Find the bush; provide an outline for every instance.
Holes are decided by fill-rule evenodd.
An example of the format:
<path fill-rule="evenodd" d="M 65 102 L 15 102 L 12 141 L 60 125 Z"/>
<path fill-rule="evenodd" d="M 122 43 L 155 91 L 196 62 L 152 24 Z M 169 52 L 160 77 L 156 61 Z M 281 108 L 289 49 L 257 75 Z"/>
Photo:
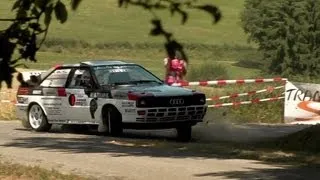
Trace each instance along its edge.
<path fill-rule="evenodd" d="M 190 81 L 209 80 L 224 79 L 228 79 L 229 77 L 227 69 L 224 65 L 217 63 L 209 62 L 207 61 L 199 65 L 193 65 L 195 66 L 190 65 L 189 71 L 187 75 L 187 80 Z"/>
<path fill-rule="evenodd" d="M 308 0 L 303 1 L 299 0 L 279 0 L 275 1 L 259 0 L 246 0 L 244 10 L 241 16 L 242 25 L 245 31 L 249 36 L 249 40 L 256 42 L 263 53 L 264 61 L 268 63 L 268 70 L 273 73 L 281 74 L 283 76 L 297 75 L 316 76 L 320 75 L 319 65 L 320 53 L 320 1 Z"/>

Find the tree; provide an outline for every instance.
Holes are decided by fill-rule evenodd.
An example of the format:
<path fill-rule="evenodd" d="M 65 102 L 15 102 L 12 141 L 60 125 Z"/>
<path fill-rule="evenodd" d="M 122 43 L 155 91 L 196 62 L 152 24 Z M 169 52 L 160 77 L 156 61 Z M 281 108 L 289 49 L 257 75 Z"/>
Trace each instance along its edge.
<path fill-rule="evenodd" d="M 249 41 L 253 41 L 257 43 L 261 52 L 263 53 L 263 59 L 267 64 L 269 72 L 279 74 L 286 76 L 297 75 L 306 75 L 312 77 L 319 75 L 320 45 L 319 47 L 320 39 L 320 0 L 246 0 L 244 10 L 241 16 L 242 25 L 245 31 L 249 36 Z"/>
<path fill-rule="evenodd" d="M 0 21 L 8 21 L 12 23 L 5 29 L 0 31 L 0 89 L 2 81 L 5 81 L 8 87 L 11 88 L 13 73 L 16 72 L 16 67 L 22 65 L 21 60 L 28 60 L 36 62 L 36 54 L 39 49 L 46 38 L 53 16 L 61 23 L 65 23 L 68 18 L 68 11 L 66 7 L 66 0 L 15 0 L 11 10 L 17 13 L 13 19 L 0 19 Z M 197 0 L 117 0 L 120 8 L 124 7 L 137 6 L 149 11 L 153 17 L 151 22 L 153 27 L 149 33 L 153 36 L 163 36 L 166 40 L 165 47 L 169 57 L 173 57 L 176 50 L 179 51 L 186 60 L 188 59 L 182 45 L 174 39 L 173 35 L 163 28 L 161 19 L 156 16 L 156 10 L 165 9 L 171 12 L 172 15 L 177 14 L 181 15 L 181 23 L 184 24 L 188 21 L 189 14 L 188 10 L 192 9 L 196 9 L 204 11 L 210 14 L 213 19 L 213 23 L 217 23 L 221 18 L 221 12 L 216 6 L 207 4 L 199 4 Z M 71 0 L 71 9 L 76 11 L 82 0 Z M 18 52 L 19 57 L 15 59 L 12 59 L 14 52 Z"/>

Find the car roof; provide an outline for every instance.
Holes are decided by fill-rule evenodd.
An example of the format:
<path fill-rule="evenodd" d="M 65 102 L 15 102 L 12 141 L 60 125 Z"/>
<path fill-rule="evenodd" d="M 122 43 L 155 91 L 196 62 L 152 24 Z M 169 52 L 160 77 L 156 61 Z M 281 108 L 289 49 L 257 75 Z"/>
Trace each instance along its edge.
<path fill-rule="evenodd" d="M 113 59 L 109 59 L 107 60 L 92 60 L 81 62 L 80 65 L 96 66 L 109 65 L 123 65 L 130 64 L 134 64 L 136 63 L 131 63 L 120 60 Z"/>

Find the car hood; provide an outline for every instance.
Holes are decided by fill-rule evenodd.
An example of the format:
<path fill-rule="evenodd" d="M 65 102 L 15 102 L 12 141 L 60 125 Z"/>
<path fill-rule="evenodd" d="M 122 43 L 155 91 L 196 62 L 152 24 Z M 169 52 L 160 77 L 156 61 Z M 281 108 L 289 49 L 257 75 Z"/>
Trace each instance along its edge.
<path fill-rule="evenodd" d="M 111 91 L 112 96 L 115 98 L 127 97 L 127 93 L 130 91 L 131 92 L 139 93 L 154 94 L 152 95 L 156 97 L 159 96 L 186 96 L 191 95 L 193 94 L 193 90 L 180 87 L 176 87 L 167 85 L 133 85 L 135 86 L 129 85 L 131 86 L 119 86 Z"/>

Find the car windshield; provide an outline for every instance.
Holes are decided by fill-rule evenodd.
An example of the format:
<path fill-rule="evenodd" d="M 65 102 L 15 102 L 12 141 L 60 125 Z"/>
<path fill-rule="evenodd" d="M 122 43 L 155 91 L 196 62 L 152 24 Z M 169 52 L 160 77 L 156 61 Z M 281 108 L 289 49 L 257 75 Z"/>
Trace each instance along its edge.
<path fill-rule="evenodd" d="M 136 65 L 105 65 L 107 66 L 102 66 L 94 67 L 94 72 L 100 85 L 113 85 L 132 84 L 136 84 L 153 83 L 162 84 L 162 81 L 154 75 L 146 70 L 140 66 Z"/>

